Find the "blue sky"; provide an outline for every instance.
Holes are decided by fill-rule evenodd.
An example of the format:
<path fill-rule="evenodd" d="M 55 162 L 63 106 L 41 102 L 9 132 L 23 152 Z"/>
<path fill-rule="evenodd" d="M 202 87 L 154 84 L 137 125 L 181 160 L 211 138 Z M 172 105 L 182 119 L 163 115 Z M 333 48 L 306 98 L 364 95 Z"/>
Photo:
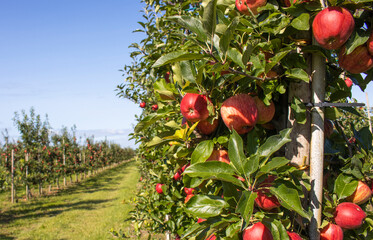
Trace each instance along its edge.
<path fill-rule="evenodd" d="M 48 113 L 50 125 L 57 131 L 63 126 L 72 127 L 75 123 L 79 134 L 88 136 L 95 135 L 95 140 L 102 140 L 106 136 L 108 140 L 113 140 L 124 146 L 133 146 L 133 142 L 128 142 L 127 136 L 135 123 L 135 114 L 141 114 L 141 109 L 129 100 L 116 98 L 115 87 L 124 80 L 119 69 L 131 62 L 129 45 L 142 39 L 142 34 L 131 32 L 139 27 L 137 22 L 142 20 L 142 3 L 138 0 L 65 0 L 61 1 L 53 0 L 2 0 L 0 6 L 0 132 L 7 128 L 13 137 L 17 134 L 12 120 L 15 112 L 24 109 L 27 113 L 32 106 L 41 117 Z M 365 102 L 365 95 L 356 87 L 352 87 L 353 95 L 361 102 Z M 370 102 L 373 106 L 373 87 L 371 82 L 367 90 L 370 95 Z M 0 134 L 0 142 L 3 140 Z"/>
<path fill-rule="evenodd" d="M 140 26 L 136 22 L 142 20 L 141 10 L 143 6 L 139 1 L 107 0 L 103 1 L 93 0 L 66 0 L 62 1 L 40 0 L 31 1 L 27 0 L 14 0 L 10 1 L 0 1 L 0 107 L 1 111 L 0 124 L 0 131 L 7 127 L 12 135 L 17 134 L 12 120 L 15 110 L 19 112 L 24 109 L 28 112 L 31 107 L 35 107 L 36 112 L 42 116 L 48 113 L 50 125 L 56 130 L 64 126 L 70 127 L 75 124 L 80 132 L 89 136 L 94 134 L 98 141 L 107 135 L 109 140 L 113 139 L 125 146 L 134 144 L 127 142 L 127 135 L 135 122 L 134 114 L 140 114 L 141 110 L 137 105 L 125 99 L 119 99 L 114 91 L 117 85 L 123 82 L 122 72 L 118 71 L 131 61 L 129 54 L 131 50 L 128 47 L 131 43 L 142 39 L 141 34 L 131 32 Z"/>

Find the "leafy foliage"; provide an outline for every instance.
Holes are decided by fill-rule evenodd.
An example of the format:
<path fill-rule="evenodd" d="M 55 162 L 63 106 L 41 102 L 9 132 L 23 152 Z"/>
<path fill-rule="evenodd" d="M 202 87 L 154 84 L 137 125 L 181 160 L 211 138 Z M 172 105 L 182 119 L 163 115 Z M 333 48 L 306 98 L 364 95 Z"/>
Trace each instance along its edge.
<path fill-rule="evenodd" d="M 155 1 L 145 0 L 144 19 L 140 24 L 146 36 L 139 44 L 132 44 L 135 50 L 132 54 L 134 64 L 124 67 L 125 82 L 118 86 L 118 95 L 138 103 L 143 101 L 149 104 L 137 118 L 138 123 L 132 136 L 140 145 L 138 151 L 140 158 L 143 185 L 138 194 L 136 209 L 132 214 L 138 235 L 146 221 L 150 231 L 161 233 L 170 232 L 185 239 L 205 239 L 213 234 L 224 239 L 239 239 L 243 230 L 254 222 L 261 221 L 271 230 L 274 239 L 287 239 L 286 230 L 298 232 L 303 236 L 307 236 L 307 229 L 311 215 L 307 202 L 311 184 L 304 169 L 294 166 L 284 156 L 284 146 L 291 141 L 290 134 L 292 130 L 283 125 L 289 115 L 300 124 L 306 124 L 306 115 L 311 110 L 299 99 L 292 99 L 290 114 L 287 107 L 289 86 L 295 83 L 311 84 L 313 75 L 310 71 L 310 54 L 318 54 L 326 58 L 326 102 L 346 102 L 352 94 L 343 79 L 342 72 L 363 90 L 371 80 L 372 70 L 364 77 L 345 72 L 338 66 L 337 51 L 323 49 L 312 43 L 311 28 L 313 18 L 322 8 L 320 1 L 297 1 L 287 8 L 282 1 L 269 0 L 256 16 L 244 16 L 236 9 L 234 0 L 215 0 Z M 354 108 L 326 108 L 326 116 L 335 122 L 336 131 L 330 138 L 325 140 L 325 161 L 333 163 L 326 167 L 326 171 L 332 172 L 337 184 L 325 189 L 326 199 L 324 215 L 326 220 L 331 221 L 330 213 L 336 205 L 354 191 L 358 179 L 371 179 L 371 135 L 366 128 L 366 123 L 359 123 L 358 130 L 347 130 L 345 115 L 358 113 Z M 242 136 L 234 130 L 230 131 L 220 119 L 219 111 L 223 102 L 230 97 L 241 93 L 257 95 L 267 106 L 273 101 L 276 106 L 275 118 L 267 125 L 257 124 L 252 131 Z M 198 128 L 199 122 L 193 123 L 183 120 L 180 111 L 180 102 L 185 93 L 198 93 L 208 97 L 214 107 L 210 109 L 209 123 L 219 120 L 217 130 L 205 136 Z M 349 50 L 366 42 L 367 28 L 371 29 L 372 11 L 369 1 L 328 1 L 332 5 L 339 5 L 354 11 L 357 24 L 354 34 L 347 44 Z M 255 200 L 262 191 L 277 198 L 281 206 L 270 211 L 262 209 Z M 209 158 L 215 150 L 227 150 L 230 163 Z M 160 195 L 154 190 L 157 183 L 164 184 L 164 193 Z M 193 197 L 186 199 L 185 188 L 194 188 Z M 353 134 L 357 141 L 356 145 L 348 143 L 348 138 Z M 156 112 L 150 106 L 156 103 L 160 107 Z M 196 223 L 203 218 L 207 221 Z M 366 230 L 373 225 L 367 224 Z"/>

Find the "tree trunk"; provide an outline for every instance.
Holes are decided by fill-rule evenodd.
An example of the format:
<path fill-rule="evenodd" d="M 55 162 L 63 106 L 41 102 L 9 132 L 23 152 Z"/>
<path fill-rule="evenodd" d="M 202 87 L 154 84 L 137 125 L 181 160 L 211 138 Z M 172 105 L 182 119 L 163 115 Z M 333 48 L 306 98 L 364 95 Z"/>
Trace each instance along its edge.
<path fill-rule="evenodd" d="M 306 112 L 306 120 L 305 124 L 300 124 L 296 122 L 293 115 L 292 116 L 291 104 L 294 98 L 298 98 L 302 103 L 311 103 L 311 84 L 303 81 L 299 82 L 291 82 L 289 86 L 288 95 L 288 122 L 287 127 L 292 128 L 291 137 L 292 141 L 286 145 L 286 152 L 285 156 L 290 160 L 292 165 L 306 169 L 309 165 L 310 144 L 311 134 L 311 118 L 310 114 L 308 110 Z M 308 53 L 305 57 L 308 67 L 306 70 L 310 76 L 312 72 L 312 56 Z M 306 40 L 310 38 L 309 36 L 306 36 Z"/>

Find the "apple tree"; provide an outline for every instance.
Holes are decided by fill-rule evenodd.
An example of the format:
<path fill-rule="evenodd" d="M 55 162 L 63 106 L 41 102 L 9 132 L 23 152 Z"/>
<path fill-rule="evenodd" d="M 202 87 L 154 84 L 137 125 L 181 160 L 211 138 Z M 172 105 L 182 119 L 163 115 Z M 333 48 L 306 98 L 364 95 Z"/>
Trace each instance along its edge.
<path fill-rule="evenodd" d="M 144 21 L 136 32 L 144 33 L 145 37 L 141 42 L 132 44 L 133 64 L 124 67 L 125 83 L 118 86 L 118 95 L 138 102 L 143 109 L 132 135 L 140 144 L 138 154 L 141 162 L 142 184 L 132 216 L 136 223 L 135 227 L 139 233 L 144 226 L 154 233 L 169 233 L 187 239 L 295 239 L 304 238 L 317 239 L 319 232 L 323 238 L 334 228 L 352 240 L 370 236 L 373 225 L 369 191 L 364 203 L 358 202 L 366 214 L 364 223 L 355 228 L 339 227 L 335 212 L 341 203 L 349 201 L 358 189 L 358 183 L 372 184 L 372 134 L 363 122 L 358 128 L 346 122 L 345 116 L 350 114 L 359 115 L 355 105 L 348 102 L 351 92 L 345 81 L 347 77 L 364 90 L 373 77 L 372 30 L 373 13 L 371 1 L 270 1 L 216 0 L 156 1 L 145 0 Z M 315 182 L 320 183 L 322 179 L 310 179 L 311 137 L 316 132 L 324 133 L 324 124 L 315 124 L 313 117 L 324 121 L 324 117 L 332 121 L 332 135 L 320 143 L 325 151 L 320 165 L 325 172 L 324 198 L 316 204 L 323 209 L 321 222 L 314 214 L 315 207 L 310 202 L 314 192 Z M 263 235 L 254 238 L 254 232 Z M 316 230 L 311 226 L 316 220 Z M 350 142 L 352 136 L 357 142 Z"/>

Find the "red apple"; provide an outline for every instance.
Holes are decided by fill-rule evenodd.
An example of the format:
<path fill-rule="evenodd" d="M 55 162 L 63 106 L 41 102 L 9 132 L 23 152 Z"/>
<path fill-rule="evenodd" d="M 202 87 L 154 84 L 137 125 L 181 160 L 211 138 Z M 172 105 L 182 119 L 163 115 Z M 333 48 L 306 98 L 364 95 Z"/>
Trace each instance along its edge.
<path fill-rule="evenodd" d="M 243 182 L 245 182 L 245 179 L 243 177 L 236 175 L 234 175 L 234 177 Z M 251 190 L 251 189 L 250 188 L 250 190 Z"/>
<path fill-rule="evenodd" d="M 197 128 L 201 134 L 208 135 L 212 134 L 217 128 L 219 124 L 219 123 L 218 119 L 214 119 L 212 125 L 209 120 L 210 119 L 205 119 L 207 120 L 203 120 L 198 123 Z"/>
<path fill-rule="evenodd" d="M 214 161 L 212 160 L 228 163 L 226 164 L 230 164 L 230 160 L 228 154 L 229 153 L 225 150 L 213 150 L 212 154 L 210 156 L 206 161 Z"/>
<path fill-rule="evenodd" d="M 335 6 L 331 7 L 328 7 L 318 13 L 315 18 L 312 25 L 313 34 L 316 40 L 320 45 L 322 47 L 326 49 L 338 49 L 348 40 L 352 33 L 354 29 L 355 24 L 354 19 L 351 13 L 347 9 Z"/>
<path fill-rule="evenodd" d="M 174 174 L 173 178 L 176 182 L 177 181 L 181 178 L 182 174 L 181 170 L 179 170 Z"/>
<path fill-rule="evenodd" d="M 368 185 L 365 183 L 359 180 L 358 185 L 354 193 L 346 199 L 346 200 L 359 205 L 364 203 L 368 201 L 371 197 L 372 196 L 372 192 Z"/>
<path fill-rule="evenodd" d="M 275 107 L 273 102 L 271 101 L 270 105 L 268 106 L 264 104 L 264 103 L 259 97 L 255 96 L 256 97 L 253 97 L 257 107 L 258 111 L 257 124 L 264 124 L 270 122 L 274 116 L 275 112 Z"/>
<path fill-rule="evenodd" d="M 195 195 L 193 194 L 188 194 L 185 199 L 184 202 L 185 203 L 187 203 L 190 199 L 191 198 Z"/>
<path fill-rule="evenodd" d="M 280 206 L 281 206 L 276 196 L 272 195 L 271 195 L 269 190 L 264 188 L 262 189 L 254 190 L 258 195 L 256 199 L 255 200 L 255 204 L 262 209 L 266 211 L 269 211 Z"/>
<path fill-rule="evenodd" d="M 260 222 L 259 222 L 250 226 L 243 231 L 243 240 L 273 240 L 273 237 L 270 231 L 265 225 Z"/>
<path fill-rule="evenodd" d="M 342 228 L 337 225 L 330 223 L 324 227 L 320 232 L 320 240 L 343 240 L 343 232 Z"/>
<path fill-rule="evenodd" d="M 348 88 L 349 88 L 353 85 L 353 81 L 348 77 L 345 79 L 345 83 Z"/>
<path fill-rule="evenodd" d="M 356 138 L 354 137 L 350 137 L 352 138 L 348 139 L 348 142 L 352 144 L 355 144 L 356 142 Z"/>
<path fill-rule="evenodd" d="M 291 232 L 287 231 L 288 237 L 289 235 L 289 240 L 303 240 L 297 233 L 293 232 Z"/>
<path fill-rule="evenodd" d="M 331 120 L 327 119 L 325 119 L 324 122 L 324 135 L 327 139 L 328 138 L 332 135 L 334 130 L 334 126 Z"/>
<path fill-rule="evenodd" d="M 184 172 L 186 168 L 191 164 L 189 163 L 185 164 L 181 169 L 183 173 Z"/>
<path fill-rule="evenodd" d="M 213 234 L 214 235 L 210 235 L 206 240 L 216 240 L 216 236 Z"/>
<path fill-rule="evenodd" d="M 157 185 L 156 183 L 156 189 L 157 193 L 162 194 L 163 194 L 162 186 L 165 184 L 158 183 Z"/>
<path fill-rule="evenodd" d="M 258 115 L 258 110 L 256 106 L 255 100 L 248 94 L 239 94 L 229 98 L 223 102 L 221 109 L 221 114 L 224 124 L 230 129 L 234 128 L 238 134 L 243 134 L 249 132 L 253 128 L 256 123 Z"/>
<path fill-rule="evenodd" d="M 220 75 L 223 76 L 230 73 L 230 70 L 224 70 L 226 71 L 222 71 L 221 70 Z"/>
<path fill-rule="evenodd" d="M 367 42 L 367 47 L 369 52 L 373 57 L 373 30 L 371 30 L 371 33 L 369 38 Z"/>
<path fill-rule="evenodd" d="M 269 211 L 280 206 L 281 206 L 276 196 L 270 194 L 270 190 L 265 187 L 270 187 L 275 179 L 276 179 L 276 176 L 272 175 L 268 175 L 266 179 L 259 185 L 259 189 L 255 190 L 254 190 L 258 195 L 256 199 L 255 200 L 256 205 L 264 210 Z"/>
<path fill-rule="evenodd" d="M 268 187 L 272 186 L 272 184 L 276 179 L 277 177 L 274 175 L 268 175 L 267 178 L 258 186 L 264 187 Z"/>
<path fill-rule="evenodd" d="M 152 105 L 152 109 L 153 111 L 157 111 L 158 110 L 158 106 L 159 105 L 156 104 Z"/>
<path fill-rule="evenodd" d="M 141 102 L 140 105 L 141 108 L 145 108 L 146 107 L 146 103 L 145 102 Z"/>
<path fill-rule="evenodd" d="M 200 223 L 206 221 L 206 219 L 198 218 L 197 223 Z"/>
<path fill-rule="evenodd" d="M 349 202 L 344 202 L 339 204 L 336 208 L 334 215 L 334 219 L 336 224 L 342 228 L 347 229 L 356 229 L 360 227 L 363 223 L 363 222 L 367 215 L 366 214 L 359 206 L 353 203 Z"/>
<path fill-rule="evenodd" d="M 165 77 L 165 81 L 168 83 L 170 83 L 170 78 L 169 80 L 170 72 L 168 72 L 163 76 Z"/>
<path fill-rule="evenodd" d="M 350 73 L 357 74 L 367 71 L 373 67 L 373 56 L 369 54 L 367 47 L 364 45 L 360 45 L 353 51 L 349 54 L 347 56 L 345 47 L 342 48 L 338 55 L 339 60 L 338 60 L 340 67 L 350 72 Z"/>
<path fill-rule="evenodd" d="M 193 194 L 194 188 L 184 188 L 184 192 L 188 195 Z"/>
<path fill-rule="evenodd" d="M 186 119 L 187 120 L 191 122 L 195 122 L 207 119 L 209 116 L 208 104 L 206 96 L 194 93 L 187 93 L 183 98 L 180 104 L 180 109 L 182 114 Z"/>
<path fill-rule="evenodd" d="M 236 0 L 236 7 L 240 13 L 241 13 L 245 15 L 251 16 L 250 11 L 247 9 L 249 8 L 255 16 L 256 15 L 258 14 L 258 8 L 266 5 L 267 1 L 268 0 Z"/>

